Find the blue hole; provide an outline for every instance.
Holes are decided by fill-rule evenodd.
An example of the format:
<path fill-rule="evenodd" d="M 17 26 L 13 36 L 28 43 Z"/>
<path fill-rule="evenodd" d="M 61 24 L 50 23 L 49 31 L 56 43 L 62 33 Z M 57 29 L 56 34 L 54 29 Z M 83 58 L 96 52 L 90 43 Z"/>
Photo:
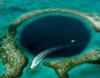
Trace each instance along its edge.
<path fill-rule="evenodd" d="M 63 48 L 54 52 L 53 52 L 49 55 L 48 56 L 49 58 L 54 57 L 68 57 L 81 53 L 86 47 L 90 39 L 90 34 L 87 28 L 84 23 L 80 20 L 72 17 L 62 16 L 55 16 L 51 15 L 53 16 L 48 16 L 42 17 L 33 21 L 32 23 L 28 24 L 29 25 L 25 28 L 24 29 L 21 36 L 21 42 L 22 46 L 23 46 L 28 49 L 31 54 L 36 55 L 45 50 L 49 48 L 58 46 L 62 45 L 66 45 L 67 46 Z"/>

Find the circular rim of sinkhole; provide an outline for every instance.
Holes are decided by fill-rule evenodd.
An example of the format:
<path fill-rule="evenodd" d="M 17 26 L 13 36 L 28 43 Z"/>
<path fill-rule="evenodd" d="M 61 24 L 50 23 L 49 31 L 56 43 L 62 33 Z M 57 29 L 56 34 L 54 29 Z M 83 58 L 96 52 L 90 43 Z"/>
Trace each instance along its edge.
<path fill-rule="evenodd" d="M 91 34 L 86 24 L 85 24 L 85 22 L 83 22 L 84 19 L 81 18 L 81 19 L 74 16 L 66 16 L 66 15 L 53 15 L 51 14 L 51 15 L 47 15 L 45 16 L 45 13 L 44 16 L 41 16 L 33 20 L 33 21 L 31 20 L 31 23 L 27 24 L 27 26 L 23 30 L 21 34 L 21 40 L 20 40 L 21 44 L 25 48 L 29 51 L 30 54 L 35 55 L 35 56 L 41 53 L 41 52 L 45 52 L 46 53 L 46 50 L 48 52 L 46 56 L 47 56 L 47 58 L 70 57 L 70 56 L 73 56 L 82 53 L 82 51 L 84 51 L 85 48 L 87 48 L 88 45 L 90 41 L 91 38 Z M 44 18 L 47 18 L 50 17 L 51 18 L 51 17 L 58 17 L 58 18 L 60 17 L 61 18 L 60 20 L 60 22 L 57 23 L 61 23 L 61 20 L 66 21 L 66 20 L 64 20 L 62 18 L 69 18 L 70 20 L 73 19 L 75 21 L 76 20 L 77 23 L 74 22 L 77 25 L 78 22 L 80 22 L 80 24 L 82 24 L 83 26 L 80 26 L 84 28 L 82 31 L 80 31 L 80 32 L 82 32 L 82 33 L 86 33 L 86 32 L 84 32 L 86 30 L 86 31 L 89 32 L 86 34 L 88 36 L 88 38 L 85 38 L 85 35 L 83 35 L 82 34 L 80 35 L 80 34 L 77 34 L 86 40 L 84 43 L 80 43 L 82 40 L 79 42 L 78 37 L 76 37 L 74 38 L 74 37 L 71 37 L 73 39 L 65 40 L 65 39 L 61 39 L 61 40 L 64 40 L 64 42 L 63 41 L 59 42 L 60 40 L 57 41 L 54 41 L 60 38 L 58 34 L 58 37 L 57 38 L 55 38 L 55 40 L 53 41 L 53 39 L 51 37 L 48 37 L 48 35 L 46 35 L 47 37 L 49 38 L 49 40 L 48 39 L 46 39 L 46 37 L 43 38 L 41 37 L 42 39 L 45 39 L 42 41 L 40 40 L 40 37 L 38 35 L 41 34 L 40 36 L 43 34 L 43 32 L 42 33 L 40 33 L 40 31 L 43 31 L 43 29 L 42 30 L 41 29 L 37 30 L 37 25 L 36 25 L 36 29 L 34 28 L 35 27 L 35 25 L 33 25 L 31 26 L 31 24 L 36 22 Z M 29 32 L 33 32 L 33 33 L 31 33 L 31 35 L 28 34 L 26 35 L 26 38 L 22 39 L 23 38 L 23 33 L 26 34 L 26 32 L 24 32 L 25 30 L 29 29 L 29 30 L 32 30 L 32 27 L 36 30 L 30 31 Z M 60 32 L 60 28 L 59 27 L 56 27 L 57 29 L 56 30 L 58 29 L 59 32 L 55 32 L 54 30 L 53 33 L 59 33 L 60 34 L 60 36 L 62 36 L 63 34 L 59 33 Z M 75 45 L 77 45 L 76 49 L 78 48 L 80 48 L 81 50 L 78 52 L 78 50 L 72 50 L 75 49 Z M 81 44 L 84 45 L 83 47 L 85 47 L 82 50 L 80 46 L 81 46 Z M 64 27 L 61 29 L 64 30 L 63 33 L 67 32 L 65 31 L 65 28 L 64 29 L 65 25 L 64 25 Z M 45 45 L 47 45 L 48 47 L 45 48 L 43 47 L 44 45 L 43 43 L 45 43 Z M 35 45 L 39 45 L 38 48 L 36 48 L 37 47 L 32 44 L 34 42 Z M 31 39 L 28 40 L 28 41 L 26 40 L 26 38 L 30 38 L 28 36 L 30 36 Z M 26 46 L 26 42 L 28 42 L 29 41 L 28 45 L 29 47 Z M 32 43 L 30 42 L 32 40 L 32 38 L 37 42 L 32 41 Z M 68 49 L 69 46 L 70 46 L 70 43 L 72 47 L 70 47 L 71 50 Z M 75 27 L 73 28 L 76 32 L 79 32 L 79 31 L 77 31 L 75 30 L 76 28 Z M 48 42 L 49 46 L 47 45 L 47 43 L 44 42 L 47 40 L 47 42 Z M 46 26 L 40 26 L 40 28 L 44 27 L 45 28 Z M 55 50 L 51 50 L 52 48 L 56 48 Z M 55 35 L 52 34 L 49 34 L 49 35 L 53 35 L 55 37 Z M 39 38 L 39 39 L 35 39 L 36 37 Z M 69 50 L 62 50 L 65 49 L 65 48 Z M 58 47 L 63 47 L 59 49 Z M 47 33 L 49 30 L 46 30 Z M 32 37 L 33 34 L 35 37 Z M 50 29 L 50 28 L 46 28 L 46 29 Z M 41 44 L 38 43 L 40 41 Z M 71 52 L 69 54 L 67 52 Z M 71 27 L 68 28 L 71 29 Z M 69 33 L 73 35 L 72 33 Z M 61 37 L 61 38 L 64 38 L 64 37 Z M 36 40 L 39 40 L 39 41 L 36 41 Z M 57 45 L 54 45 L 54 44 L 57 44 Z M 31 48 L 32 50 L 29 50 Z M 51 30 L 53 30 L 52 28 Z M 68 32 L 70 32 L 69 30 Z M 45 35 L 46 33 L 44 33 Z M 52 39 L 50 40 L 50 38 Z M 59 43 L 57 44 L 57 42 Z M 87 42 L 86 44 L 85 42 Z M 25 43 L 24 45 L 23 43 Z M 74 44 L 75 42 L 76 44 Z M 56 19 L 59 20 L 59 19 Z M 47 20 L 44 20 L 47 21 Z M 72 23 L 72 22 L 69 22 Z M 36 23 L 39 24 L 39 23 Z M 65 38 L 68 39 L 68 38 Z M 25 42 L 22 42 L 25 41 Z M 52 42 L 49 42 L 52 41 Z M 72 15 L 70 14 L 70 15 Z M 34 31 L 36 31 L 34 32 Z M 39 31 L 37 32 L 37 31 Z M 37 34 L 37 36 L 36 35 Z M 64 35 L 65 36 L 65 34 Z M 29 48 L 29 47 L 31 47 Z M 35 47 L 35 49 L 34 48 Z M 51 20 L 52 21 L 52 20 Z M 68 20 L 67 21 L 68 21 Z M 63 22 L 64 23 L 64 22 Z M 56 25 L 55 26 L 56 26 Z M 31 28 L 30 27 L 31 27 Z M 59 28 L 59 29 L 58 29 Z M 84 30 L 85 29 L 85 30 Z M 84 30 L 84 31 L 83 30 Z M 39 33 L 38 33 L 39 32 Z M 75 33 L 75 32 L 74 32 Z M 38 36 L 38 37 L 37 36 Z M 63 43 L 62 43 L 63 42 Z M 65 43 L 64 43 L 65 42 Z M 52 44 L 51 43 L 52 43 Z M 80 43 L 80 44 L 79 43 Z M 51 44 L 51 45 L 50 45 Z M 68 44 L 68 45 L 67 45 Z M 30 45 L 30 46 L 29 46 Z M 41 47 L 42 46 L 42 47 Z M 28 49 L 29 48 L 29 49 Z M 71 48 L 72 48 L 72 49 Z M 51 52 L 50 52 L 51 51 Z M 66 53 L 65 52 L 66 52 Z"/>

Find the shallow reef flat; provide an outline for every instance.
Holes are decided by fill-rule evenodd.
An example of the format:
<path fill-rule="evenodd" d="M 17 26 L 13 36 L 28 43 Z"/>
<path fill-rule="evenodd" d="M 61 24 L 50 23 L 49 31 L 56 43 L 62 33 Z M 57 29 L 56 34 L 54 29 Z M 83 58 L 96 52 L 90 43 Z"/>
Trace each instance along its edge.
<path fill-rule="evenodd" d="M 45 62 L 44 64 L 50 67 L 54 68 L 59 77 L 60 78 L 69 78 L 68 73 L 68 71 L 76 66 L 80 65 L 81 64 L 87 63 L 96 64 L 100 64 L 100 50 L 93 50 L 93 51 L 86 53 L 82 55 L 76 56 L 70 58 L 66 58 L 66 59 L 61 61 L 57 61 Z"/>
<path fill-rule="evenodd" d="M 28 20 L 33 17 L 36 16 L 43 14 L 49 13 L 52 12 L 59 12 L 67 14 L 71 14 L 77 16 L 78 16 L 88 21 L 93 25 L 94 29 L 98 32 L 100 32 L 100 22 L 99 18 L 96 18 L 99 16 L 88 14 L 87 14 L 76 11 L 66 9 L 56 8 L 54 9 L 50 8 L 52 9 L 48 8 L 50 9 L 45 9 L 41 10 L 33 11 L 27 13 L 18 18 L 15 22 L 11 24 L 8 30 L 8 32 L 7 36 L 1 39 L 0 44 L 0 56 L 3 60 L 3 62 L 5 66 L 5 72 L 0 78 L 16 78 L 23 70 L 23 69 L 27 64 L 27 59 L 23 53 L 24 52 L 22 48 L 16 45 L 14 39 L 16 32 L 16 28 L 20 26 L 20 24 L 21 24 L 27 20 Z M 83 63 L 91 63 L 95 64 L 94 63 L 98 64 L 100 60 L 100 50 L 94 50 L 90 52 L 89 53 L 73 57 L 69 57 L 71 58 L 67 60 L 63 59 L 65 60 L 59 61 L 51 61 L 45 62 L 45 65 L 50 67 L 54 68 L 54 69 L 57 73 L 59 77 L 60 78 L 68 78 L 68 75 L 66 73 L 72 68 Z M 67 59 L 67 57 L 65 58 Z"/>
<path fill-rule="evenodd" d="M 25 66 L 26 66 L 27 62 L 27 61 L 23 53 L 23 50 L 17 46 L 15 45 L 14 38 L 13 39 L 12 35 L 8 35 L 9 33 L 8 33 L 6 38 L 5 36 L 2 40 L 1 38 L 0 45 L 0 58 L 2 58 L 4 66 L 5 66 L 5 70 L 3 71 L 5 71 L 0 77 L 1 78 L 16 78 L 16 76 L 20 75 L 20 74 Z"/>

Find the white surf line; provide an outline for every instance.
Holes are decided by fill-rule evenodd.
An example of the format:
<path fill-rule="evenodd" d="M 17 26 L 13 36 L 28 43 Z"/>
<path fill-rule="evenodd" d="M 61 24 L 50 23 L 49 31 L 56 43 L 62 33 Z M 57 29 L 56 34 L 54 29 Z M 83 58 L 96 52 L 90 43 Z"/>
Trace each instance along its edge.
<path fill-rule="evenodd" d="M 45 50 L 40 53 L 34 58 L 30 67 L 32 69 L 34 69 L 40 62 L 40 61 L 53 51 L 59 50 L 60 49 L 64 47 L 67 47 L 65 46 L 60 46 L 56 47 L 53 47 Z"/>

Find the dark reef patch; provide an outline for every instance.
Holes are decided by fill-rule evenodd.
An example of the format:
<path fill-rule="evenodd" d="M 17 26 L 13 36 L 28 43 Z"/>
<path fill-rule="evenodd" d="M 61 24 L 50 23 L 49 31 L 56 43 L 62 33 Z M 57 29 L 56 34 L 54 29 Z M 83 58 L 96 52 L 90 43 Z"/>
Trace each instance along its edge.
<path fill-rule="evenodd" d="M 75 55 L 81 53 L 86 47 L 90 39 L 90 34 L 84 23 L 80 20 L 72 17 L 62 16 L 46 16 L 35 20 L 31 23 L 25 28 L 24 29 L 21 35 L 21 45 L 28 49 L 30 53 L 33 53 L 31 54 L 36 55 L 45 50 L 52 47 L 56 47 L 61 45 L 65 45 L 67 46 L 61 49 L 51 53 L 48 57 L 67 57 Z"/>

